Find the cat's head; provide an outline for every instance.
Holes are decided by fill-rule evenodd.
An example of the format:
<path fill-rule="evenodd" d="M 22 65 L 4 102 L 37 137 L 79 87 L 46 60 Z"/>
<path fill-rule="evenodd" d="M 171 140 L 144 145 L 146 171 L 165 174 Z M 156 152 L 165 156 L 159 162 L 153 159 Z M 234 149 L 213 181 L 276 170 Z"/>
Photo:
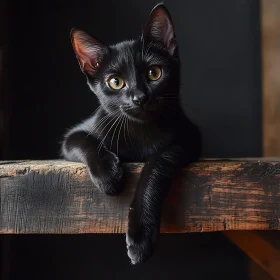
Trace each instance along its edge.
<path fill-rule="evenodd" d="M 151 121 L 160 116 L 162 112 L 168 110 L 166 103 L 167 100 L 175 100 L 178 96 L 180 80 L 180 69 L 177 44 L 173 24 L 170 16 L 167 10 L 163 4 L 159 4 L 152 10 L 147 24 L 139 40 L 124 41 L 112 46 L 108 46 L 95 38 L 91 37 L 83 31 L 75 29 L 71 31 L 72 44 L 82 71 L 86 75 L 90 88 L 97 96 L 103 108 L 107 111 L 113 113 L 124 113 L 130 120 L 141 122 Z"/>

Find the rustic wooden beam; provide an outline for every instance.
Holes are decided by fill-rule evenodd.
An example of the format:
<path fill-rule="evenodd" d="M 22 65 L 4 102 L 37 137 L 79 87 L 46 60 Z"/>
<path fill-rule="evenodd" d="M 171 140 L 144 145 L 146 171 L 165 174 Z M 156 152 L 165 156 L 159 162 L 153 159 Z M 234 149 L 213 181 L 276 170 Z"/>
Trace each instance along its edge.
<path fill-rule="evenodd" d="M 58 161 L 34 161 L 0 162 L 0 233 L 6 234 L 17 233 L 57 233 L 77 234 L 88 233 L 122 233 L 126 232 L 128 210 L 142 166 L 140 163 L 130 163 L 125 165 L 126 173 L 126 180 L 124 192 L 119 197 L 112 197 L 101 194 L 92 184 L 84 164 L 56 160 Z M 165 204 L 161 232 L 168 233 L 201 232 L 232 230 L 258 230 L 279 229 L 280 205 L 280 161 L 254 160 L 238 160 L 230 161 L 206 160 L 194 164 L 183 170 L 180 175 L 175 181 Z"/>

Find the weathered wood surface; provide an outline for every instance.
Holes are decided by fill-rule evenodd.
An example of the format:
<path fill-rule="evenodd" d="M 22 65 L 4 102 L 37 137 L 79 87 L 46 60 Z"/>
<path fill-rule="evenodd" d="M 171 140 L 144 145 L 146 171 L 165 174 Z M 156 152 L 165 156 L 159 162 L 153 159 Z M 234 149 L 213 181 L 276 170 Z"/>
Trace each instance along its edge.
<path fill-rule="evenodd" d="M 0 162 L 0 233 L 59 233 L 77 234 L 88 233 L 122 233 L 126 232 L 128 208 L 135 190 L 135 186 L 143 164 L 126 164 L 126 182 L 124 191 L 119 197 L 112 197 L 100 193 L 92 184 L 84 164 L 61 161 L 23 161 L 21 162 Z M 258 230 L 279 229 L 280 205 L 280 161 L 274 160 L 252 160 L 223 161 L 209 160 L 196 163 L 183 170 L 180 176 L 175 180 L 171 191 L 165 203 L 161 231 L 166 233 L 199 232 L 231 230 Z"/>

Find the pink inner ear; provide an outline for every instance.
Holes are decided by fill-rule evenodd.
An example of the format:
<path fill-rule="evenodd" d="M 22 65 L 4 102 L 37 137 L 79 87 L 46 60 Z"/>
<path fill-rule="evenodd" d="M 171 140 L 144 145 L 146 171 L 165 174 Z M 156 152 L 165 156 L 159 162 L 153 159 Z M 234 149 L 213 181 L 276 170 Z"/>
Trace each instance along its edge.
<path fill-rule="evenodd" d="M 83 31 L 77 31 L 73 33 L 72 38 L 73 47 L 79 62 L 82 71 L 87 74 L 93 77 L 99 65 L 98 63 L 99 61 L 99 55 L 101 55 L 101 48 L 97 42 Z"/>
<path fill-rule="evenodd" d="M 94 47 L 87 47 L 86 45 L 82 45 L 77 48 L 76 53 L 80 63 L 82 70 L 92 76 L 94 75 L 98 66 L 98 59 L 96 53 L 98 52 L 94 51 Z"/>
<path fill-rule="evenodd" d="M 174 28 L 170 18 L 167 11 L 163 8 L 162 7 L 158 7 L 153 11 L 148 22 L 146 32 L 146 36 L 150 37 L 150 39 L 157 41 L 161 41 L 166 47 L 172 51 L 175 49 L 176 44 L 176 40 L 174 32 Z"/>
<path fill-rule="evenodd" d="M 171 25 L 170 21 L 165 19 L 165 25 L 164 23 L 165 31 L 164 29 L 162 36 L 163 34 L 163 38 L 165 45 L 169 48 L 170 46 L 171 41 L 172 43 L 172 38 L 174 37 L 174 33 L 172 23 Z"/>

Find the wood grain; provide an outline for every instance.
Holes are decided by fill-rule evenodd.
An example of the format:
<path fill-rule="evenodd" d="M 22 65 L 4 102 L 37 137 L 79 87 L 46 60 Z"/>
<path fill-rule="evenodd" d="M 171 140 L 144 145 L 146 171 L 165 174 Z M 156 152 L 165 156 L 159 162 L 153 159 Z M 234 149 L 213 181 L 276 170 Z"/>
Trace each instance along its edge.
<path fill-rule="evenodd" d="M 262 21 L 261 25 L 262 39 L 262 72 L 263 80 L 262 78 L 263 90 L 263 142 L 264 156 L 270 157 L 273 156 L 280 156 L 280 81 L 279 77 L 280 69 L 280 0 L 261 0 L 262 10 Z"/>
<path fill-rule="evenodd" d="M 112 197 L 100 193 L 92 184 L 84 164 L 61 161 L 19 161 L 17 162 L 0 162 L 0 233 L 53 233 L 57 234 L 106 233 L 122 233 L 126 232 L 128 208 L 134 193 L 136 183 L 143 165 L 139 163 L 130 163 L 125 165 L 126 173 L 126 182 L 124 191 L 119 197 Z M 192 165 L 188 168 L 182 170 L 181 175 L 175 180 L 171 191 L 165 203 L 161 232 L 168 233 L 201 232 L 233 230 L 279 230 L 280 204 L 280 162 L 276 160 L 240 160 L 230 161 L 207 160 Z"/>

